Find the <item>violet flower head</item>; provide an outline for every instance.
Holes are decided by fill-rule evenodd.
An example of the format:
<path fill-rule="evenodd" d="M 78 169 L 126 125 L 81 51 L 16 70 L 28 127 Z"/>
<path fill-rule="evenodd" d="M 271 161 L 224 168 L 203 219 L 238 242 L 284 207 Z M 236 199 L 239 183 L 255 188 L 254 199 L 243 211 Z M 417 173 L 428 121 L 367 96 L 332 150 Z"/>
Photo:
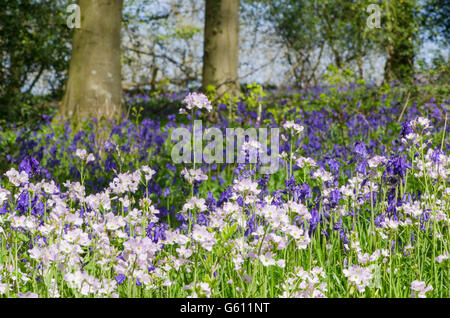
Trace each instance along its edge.
<path fill-rule="evenodd" d="M 413 127 L 412 129 L 410 121 L 407 121 L 402 124 L 402 128 L 400 133 L 401 137 L 404 137 L 414 132 Z"/>
<path fill-rule="evenodd" d="M 363 142 L 356 142 L 354 150 L 355 154 L 361 159 L 366 159 L 368 156 L 369 155 L 365 145 Z"/>
<path fill-rule="evenodd" d="M 40 170 L 39 163 L 34 157 L 28 157 L 24 159 L 23 159 L 19 165 L 19 172 L 25 171 L 29 176 L 36 175 L 34 174 L 39 174 Z"/>
<path fill-rule="evenodd" d="M 127 277 L 123 274 L 118 274 L 120 275 L 115 276 L 115 279 L 120 286 L 126 278 Z"/>
<path fill-rule="evenodd" d="M 387 169 L 386 172 L 387 172 L 392 176 L 398 175 L 399 176 L 403 179 L 404 175 L 406 174 L 406 170 L 412 168 L 411 164 L 409 164 L 406 160 L 404 156 L 400 156 L 396 157 L 397 156 L 392 156 L 389 160 L 386 165 Z"/>

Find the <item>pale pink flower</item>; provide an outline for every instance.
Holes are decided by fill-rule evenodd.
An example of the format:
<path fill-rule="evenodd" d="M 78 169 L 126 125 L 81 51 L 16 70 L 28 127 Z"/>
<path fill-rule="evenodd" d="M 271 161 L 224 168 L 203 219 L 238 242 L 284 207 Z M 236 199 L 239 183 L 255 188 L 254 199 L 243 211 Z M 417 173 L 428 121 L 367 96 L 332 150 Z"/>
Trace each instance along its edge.
<path fill-rule="evenodd" d="M 18 298 L 39 298 L 38 294 L 30 292 L 25 293 L 19 292 L 17 295 Z"/>
<path fill-rule="evenodd" d="M 0 187 L 0 206 L 3 206 L 3 202 L 7 201 L 9 196 L 10 196 L 10 192 L 9 191 L 4 189 Z"/>
<path fill-rule="evenodd" d="M 259 259 L 264 266 L 276 265 L 276 262 L 274 258 L 273 259 L 273 254 L 270 252 L 268 252 L 264 254 L 259 256 Z"/>
<path fill-rule="evenodd" d="M 439 263 L 443 262 L 445 260 L 450 258 L 450 253 L 445 253 L 442 255 L 440 255 L 435 258 L 435 260 Z"/>
<path fill-rule="evenodd" d="M 258 195 L 260 192 L 260 190 L 256 188 L 258 187 L 258 183 L 253 181 L 249 178 L 246 178 L 239 181 L 237 180 L 234 181 L 233 190 L 239 193 L 243 193 L 252 194 Z"/>
<path fill-rule="evenodd" d="M 5 283 L 0 283 L 0 295 L 3 295 L 7 293 L 7 291 L 11 290 L 10 289 L 9 284 Z"/>
<path fill-rule="evenodd" d="M 292 121 L 287 121 L 283 124 L 283 128 L 287 129 L 288 130 L 293 129 L 294 132 L 298 134 L 302 133 L 304 129 L 304 127 L 300 125 L 295 123 Z"/>
<path fill-rule="evenodd" d="M 372 274 L 372 269 L 369 267 L 366 268 L 359 266 L 352 265 L 350 268 L 346 269 L 343 270 L 344 276 L 348 278 L 349 282 L 355 284 L 359 291 L 360 292 L 364 292 L 366 287 L 367 287 L 372 279 L 373 275 Z"/>
<path fill-rule="evenodd" d="M 185 215 L 186 213 L 186 212 L 190 210 L 195 210 L 193 209 L 197 208 L 199 212 L 203 212 L 207 210 L 206 201 L 206 200 L 202 198 L 198 198 L 194 196 L 194 197 L 191 198 L 187 200 L 187 201 L 184 205 L 182 211 Z"/>
<path fill-rule="evenodd" d="M 301 168 L 302 168 L 306 165 L 307 165 L 311 167 L 316 167 L 317 165 L 317 163 L 312 159 L 310 158 L 300 157 L 296 159 L 296 164 Z"/>
<path fill-rule="evenodd" d="M 27 183 L 29 182 L 28 175 L 25 171 L 21 171 L 20 174 L 16 169 L 12 168 L 4 174 L 9 178 L 9 182 L 16 186 L 18 186 L 22 183 Z"/>
<path fill-rule="evenodd" d="M 196 181 L 197 182 L 202 182 L 207 180 L 208 178 L 209 177 L 205 174 L 203 172 L 200 168 L 198 169 L 192 169 L 188 170 L 185 168 L 181 173 L 182 176 L 191 184 L 192 184 Z"/>
<path fill-rule="evenodd" d="M 432 291 L 433 289 L 434 288 L 430 285 L 426 286 L 426 284 L 424 281 L 420 281 L 416 280 L 412 282 L 411 283 L 412 297 L 414 298 L 418 297 L 419 298 L 426 298 L 426 292 Z"/>
<path fill-rule="evenodd" d="M 208 99 L 204 94 L 200 93 L 193 92 L 188 94 L 183 101 L 184 104 L 186 104 L 186 108 L 189 110 L 196 108 L 201 109 L 205 108 L 209 113 L 212 109 L 212 106 L 210 101 Z"/>
<path fill-rule="evenodd" d="M 141 171 L 145 174 L 144 175 L 146 182 L 150 181 L 152 177 L 152 176 L 157 172 L 152 169 L 145 165 L 141 167 Z"/>

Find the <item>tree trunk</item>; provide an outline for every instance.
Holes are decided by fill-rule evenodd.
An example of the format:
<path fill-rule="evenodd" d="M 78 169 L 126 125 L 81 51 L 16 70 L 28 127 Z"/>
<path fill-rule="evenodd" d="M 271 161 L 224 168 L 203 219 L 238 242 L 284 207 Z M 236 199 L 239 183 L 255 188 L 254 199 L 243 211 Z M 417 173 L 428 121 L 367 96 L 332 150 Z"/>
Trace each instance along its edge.
<path fill-rule="evenodd" d="M 395 79 L 404 82 L 408 82 L 413 79 L 414 71 L 414 48 L 412 39 L 401 43 L 394 41 L 390 47 L 393 48 L 389 52 L 386 64 L 385 73 L 385 79 L 388 80 Z"/>
<path fill-rule="evenodd" d="M 358 64 L 358 69 L 359 79 L 362 80 L 363 80 L 363 63 L 362 52 L 359 51 L 358 55 L 357 66 Z"/>
<path fill-rule="evenodd" d="M 239 95 L 238 63 L 239 59 L 239 0 L 206 0 L 204 41 L 203 74 L 203 82 L 202 82 L 204 90 L 209 85 L 213 85 L 217 90 L 217 94 L 220 96 L 227 92 L 233 96 Z"/>
<path fill-rule="evenodd" d="M 385 71 L 384 76 L 385 80 L 398 80 L 404 82 L 409 82 L 413 80 L 414 72 L 414 59 L 415 55 L 414 48 L 414 27 L 413 23 L 414 19 L 414 2 L 410 0 L 399 2 L 387 3 L 387 19 L 389 36 L 387 46 L 388 50 L 387 60 L 385 66 Z"/>
<path fill-rule="evenodd" d="M 75 29 L 67 84 L 60 111 L 65 120 L 70 119 L 75 126 L 79 121 L 88 120 L 94 117 L 100 120 L 119 119 L 123 112 L 121 74 L 121 52 L 120 47 L 123 0 L 78 0 L 81 11 L 81 28 Z"/>

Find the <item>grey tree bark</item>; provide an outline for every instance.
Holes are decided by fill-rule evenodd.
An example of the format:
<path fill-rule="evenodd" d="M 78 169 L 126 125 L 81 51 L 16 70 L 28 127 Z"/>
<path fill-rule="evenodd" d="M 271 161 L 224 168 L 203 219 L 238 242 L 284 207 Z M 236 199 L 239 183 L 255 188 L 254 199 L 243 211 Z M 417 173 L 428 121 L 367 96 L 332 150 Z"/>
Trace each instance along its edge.
<path fill-rule="evenodd" d="M 94 117 L 99 120 L 106 119 L 119 119 L 123 112 L 121 74 L 121 52 L 120 47 L 123 0 L 78 0 L 81 11 L 81 28 L 75 29 L 72 47 L 72 54 L 69 69 L 69 75 L 59 114 L 63 116 L 64 120 L 69 119 L 75 124 L 82 120 L 90 119 Z"/>
<path fill-rule="evenodd" d="M 217 90 L 217 94 L 220 96 L 227 92 L 232 96 L 236 96 L 240 93 L 238 74 L 239 52 L 239 0 L 206 0 L 205 17 L 204 44 L 203 71 L 202 85 L 204 90 L 209 85 L 215 86 Z"/>

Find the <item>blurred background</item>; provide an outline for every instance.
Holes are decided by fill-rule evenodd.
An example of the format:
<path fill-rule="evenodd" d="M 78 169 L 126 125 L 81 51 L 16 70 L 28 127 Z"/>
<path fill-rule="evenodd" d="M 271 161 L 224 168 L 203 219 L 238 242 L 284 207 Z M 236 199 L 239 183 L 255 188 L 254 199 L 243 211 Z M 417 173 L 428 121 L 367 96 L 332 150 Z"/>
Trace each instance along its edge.
<path fill-rule="evenodd" d="M 249 84 L 257 83 L 266 89 L 285 87 L 301 89 L 328 84 L 330 77 L 338 75 L 347 82 L 380 85 L 387 80 L 446 87 L 448 83 L 449 31 L 449 2 L 444 0 L 347 1 L 245 0 L 229 0 L 238 4 L 238 84 L 244 88 Z M 0 118 L 4 121 L 17 121 L 59 104 L 63 97 L 67 82 L 74 34 L 78 30 L 69 28 L 67 22 L 71 13 L 66 8 L 75 1 L 43 0 L 7 0 L 0 13 Z M 121 80 L 124 97 L 139 93 L 147 96 L 171 92 L 201 90 L 204 62 L 205 20 L 206 2 L 217 3 L 222 1 L 176 0 L 124 0 L 121 27 Z M 367 9 L 374 4 L 380 9 L 379 27 L 376 26 L 376 11 Z M 375 23 L 375 27 L 368 27 L 368 21 Z"/>

